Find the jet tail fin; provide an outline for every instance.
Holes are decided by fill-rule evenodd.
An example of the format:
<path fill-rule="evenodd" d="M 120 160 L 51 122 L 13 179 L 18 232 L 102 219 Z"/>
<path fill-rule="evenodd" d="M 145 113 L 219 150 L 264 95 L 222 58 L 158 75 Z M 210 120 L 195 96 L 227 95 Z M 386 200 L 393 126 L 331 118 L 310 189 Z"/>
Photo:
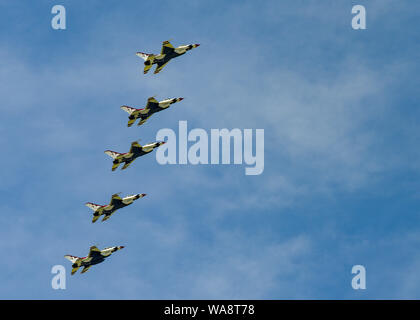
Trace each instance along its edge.
<path fill-rule="evenodd" d="M 94 223 L 98 220 L 101 215 L 101 214 L 97 212 L 96 211 L 93 215 L 92 223 Z"/>
<path fill-rule="evenodd" d="M 114 151 L 108 150 L 107 149 L 104 153 L 111 157 L 111 158 L 115 159 L 120 155 L 122 154 Z"/>
<path fill-rule="evenodd" d="M 135 111 L 136 111 L 136 108 L 131 107 L 124 105 L 123 106 L 119 107 L 130 115 Z"/>
<path fill-rule="evenodd" d="M 65 255 L 64 257 L 72 263 L 74 264 L 79 259 L 80 258 L 75 256 L 69 255 Z"/>
<path fill-rule="evenodd" d="M 137 52 L 136 55 L 146 61 L 150 58 L 154 59 L 154 55 L 153 54 L 149 54 L 141 52 Z"/>
<path fill-rule="evenodd" d="M 84 204 L 92 210 L 95 211 L 101 207 L 101 205 L 96 204 L 89 202 L 88 202 Z"/>

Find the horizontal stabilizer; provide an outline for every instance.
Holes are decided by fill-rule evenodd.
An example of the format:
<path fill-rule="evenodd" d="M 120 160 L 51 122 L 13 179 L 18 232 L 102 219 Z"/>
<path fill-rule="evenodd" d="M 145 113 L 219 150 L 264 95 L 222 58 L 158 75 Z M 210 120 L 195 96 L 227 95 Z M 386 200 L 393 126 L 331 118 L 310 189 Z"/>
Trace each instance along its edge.
<path fill-rule="evenodd" d="M 92 223 L 94 223 L 99 219 L 100 215 L 99 213 L 95 213 L 93 216 Z"/>
<path fill-rule="evenodd" d="M 71 275 L 73 275 L 77 272 L 80 267 L 74 267 L 76 268 L 72 268 Z"/>

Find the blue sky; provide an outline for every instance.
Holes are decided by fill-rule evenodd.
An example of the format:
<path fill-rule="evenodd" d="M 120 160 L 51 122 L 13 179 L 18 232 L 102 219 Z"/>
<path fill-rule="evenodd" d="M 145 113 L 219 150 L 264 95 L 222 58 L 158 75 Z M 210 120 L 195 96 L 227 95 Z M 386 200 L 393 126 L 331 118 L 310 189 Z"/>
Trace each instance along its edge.
<path fill-rule="evenodd" d="M 409 299 L 420 298 L 420 236 L 419 217 L 420 191 L 419 114 L 419 26 L 420 4 L 412 1 L 381 0 L 359 1 L 186 1 L 118 2 L 88 1 L 0 1 L 0 56 L 1 156 L 0 275 L 0 299 Z M 160 127 L 177 130 L 179 120 L 187 120 L 189 128 L 265 129 L 265 170 L 261 176 L 244 176 L 244 166 L 224 165 L 158 165 L 153 154 L 137 160 L 127 171 L 110 172 L 111 160 L 102 152 L 107 149 L 125 152 L 131 141 L 153 142 Z M 143 64 L 134 52 L 160 52 L 161 41 L 171 39 L 174 45 L 198 43 L 202 46 L 171 62 L 159 75 L 142 75 Z M 118 108 L 123 105 L 143 106 L 148 96 L 160 98 L 185 97 L 184 101 L 151 118 L 143 127 L 126 128 L 127 115 Z M 124 194 L 147 193 L 147 197 L 117 213 L 108 222 L 91 224 L 91 211 L 83 204 L 88 201 L 106 204 L 115 191 Z M 84 256 L 94 243 L 101 248 L 120 244 L 127 247 L 85 274 L 70 277 L 70 263 L 62 257 L 66 254 Z M 351 28 L 351 7 L 356 4 L 366 5 L 368 29 L 357 32 Z M 351 267 L 359 263 L 367 267 L 367 290 L 356 291 L 351 288 Z M 62 3 L 67 11 L 67 30 L 59 31 L 51 29 L 51 7 Z M 59 263 L 67 267 L 67 290 L 51 289 L 51 267 Z"/>

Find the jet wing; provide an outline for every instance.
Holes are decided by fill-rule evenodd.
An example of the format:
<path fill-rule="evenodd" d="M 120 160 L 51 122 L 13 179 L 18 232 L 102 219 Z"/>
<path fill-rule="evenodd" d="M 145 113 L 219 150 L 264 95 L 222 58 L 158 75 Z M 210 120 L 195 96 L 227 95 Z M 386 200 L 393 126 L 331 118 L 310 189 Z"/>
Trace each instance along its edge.
<path fill-rule="evenodd" d="M 163 63 L 157 62 L 157 66 L 155 72 L 154 70 L 154 74 L 156 74 L 160 72 L 167 64 L 169 61 L 165 63 Z"/>
<path fill-rule="evenodd" d="M 118 195 L 120 194 L 113 194 L 109 205 L 111 206 L 112 205 L 116 205 L 114 204 L 118 203 L 122 202 L 122 198 Z"/>
<path fill-rule="evenodd" d="M 122 168 L 120 169 L 123 170 L 129 167 L 129 166 L 134 160 L 134 159 L 129 162 L 126 162 Z M 105 217 L 103 221 L 106 220 Z"/>
<path fill-rule="evenodd" d="M 131 147 L 129 153 L 130 154 L 131 154 L 142 151 L 142 147 L 137 141 L 133 141 L 135 142 L 132 142 Z"/>
<path fill-rule="evenodd" d="M 158 105 L 160 103 L 153 97 L 149 97 L 147 101 L 146 107 L 144 108 L 149 109 L 151 109 L 154 105 Z"/>
<path fill-rule="evenodd" d="M 163 41 L 162 46 L 161 54 L 167 54 L 173 52 L 175 49 L 171 44 L 169 41 Z"/>
<path fill-rule="evenodd" d="M 82 274 L 88 271 L 91 266 L 91 265 L 87 266 L 86 266 L 82 269 L 81 274 Z"/>
<path fill-rule="evenodd" d="M 89 253 L 88 258 L 96 257 L 97 256 L 101 256 L 101 252 L 96 246 L 92 246 Z"/>
<path fill-rule="evenodd" d="M 147 101 L 147 103 L 144 109 L 139 109 L 137 110 L 139 115 L 142 117 L 142 121 L 144 122 L 137 124 L 140 125 L 145 122 L 148 117 L 150 117 L 150 111 L 156 111 L 156 108 L 157 110 L 159 106 L 159 102 L 153 97 L 149 97 Z"/>
<path fill-rule="evenodd" d="M 119 195 L 118 193 L 112 195 L 111 204 L 113 200 L 122 200 L 122 199 Z"/>

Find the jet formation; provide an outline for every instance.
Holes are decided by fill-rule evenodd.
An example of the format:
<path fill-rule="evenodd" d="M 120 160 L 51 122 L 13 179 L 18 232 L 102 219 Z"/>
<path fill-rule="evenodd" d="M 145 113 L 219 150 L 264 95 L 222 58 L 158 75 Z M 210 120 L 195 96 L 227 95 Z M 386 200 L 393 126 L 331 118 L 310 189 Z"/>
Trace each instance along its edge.
<path fill-rule="evenodd" d="M 138 52 L 135 54 L 144 59 L 144 75 L 156 64 L 155 74 L 159 73 L 167 64 L 171 60 L 184 54 L 188 51 L 199 46 L 198 44 L 183 45 L 175 48 L 169 41 L 163 41 L 161 53 L 157 55 Z M 173 104 L 181 101 L 185 98 L 174 98 L 158 101 L 153 97 L 149 97 L 145 108 L 135 108 L 125 105 L 119 107 L 129 114 L 127 127 L 131 127 L 138 119 L 138 126 L 142 125 L 154 114 L 169 108 Z M 134 160 L 151 152 L 166 142 L 158 141 L 141 146 L 137 140 L 131 143 L 131 149 L 126 153 L 121 153 L 109 150 L 104 152 L 113 159 L 112 171 L 114 171 L 123 163 L 121 170 L 127 169 Z M 106 221 L 118 210 L 132 204 L 137 200 L 147 195 L 142 193 L 128 196 L 122 198 L 117 194 L 113 194 L 109 205 L 99 205 L 88 201 L 85 205 L 93 210 L 93 216 L 92 223 L 94 223 L 103 215 L 102 221 Z M 88 271 L 91 266 L 101 263 L 113 253 L 125 247 L 123 246 L 117 246 L 105 248 L 102 251 L 95 246 L 91 246 L 88 256 L 84 257 L 80 257 L 69 255 L 63 256 L 72 263 L 72 268 L 71 275 L 74 275 L 80 267 L 83 267 L 82 274 Z"/>

